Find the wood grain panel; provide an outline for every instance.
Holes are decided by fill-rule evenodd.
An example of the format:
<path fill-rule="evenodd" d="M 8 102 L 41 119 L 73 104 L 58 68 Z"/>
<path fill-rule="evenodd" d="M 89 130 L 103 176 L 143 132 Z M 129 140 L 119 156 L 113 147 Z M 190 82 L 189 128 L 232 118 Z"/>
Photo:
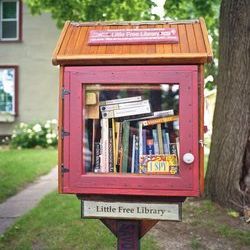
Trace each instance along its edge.
<path fill-rule="evenodd" d="M 80 27 L 74 27 L 73 31 L 72 29 L 72 34 L 69 40 L 67 48 L 65 51 L 65 53 L 69 54 L 70 55 L 75 54 L 76 50 L 75 46 L 76 46 L 78 39 L 81 29 Z"/>
<path fill-rule="evenodd" d="M 168 54 L 172 53 L 172 44 L 165 44 L 163 45 L 164 49 L 164 53 L 166 54 Z M 164 28 L 170 28 L 170 26 L 171 25 L 168 24 L 164 25 Z"/>
<path fill-rule="evenodd" d="M 206 52 L 205 44 L 202 34 L 202 32 L 200 24 L 196 23 L 197 24 L 193 24 L 193 27 L 196 41 L 197 45 L 198 52 L 202 52 L 202 53 Z"/>
<path fill-rule="evenodd" d="M 156 44 L 156 53 L 159 54 L 164 54 L 164 44 Z M 157 25 L 154 27 L 159 28 L 163 28 L 163 27 L 162 23 L 161 25 Z"/>
<path fill-rule="evenodd" d="M 172 49 L 173 53 L 180 53 L 181 52 L 180 45 L 180 40 L 178 43 L 174 44 L 172 44 Z M 178 25 L 174 24 L 176 25 L 170 25 L 171 28 L 175 28 L 178 33 L 179 36 Z"/>
<path fill-rule="evenodd" d="M 185 25 L 181 24 L 182 25 L 178 25 L 179 38 L 180 44 L 180 51 L 181 53 L 185 53 L 189 52 L 189 49 L 187 37 Z"/>
<path fill-rule="evenodd" d="M 70 38 L 72 35 L 73 30 L 73 26 L 72 25 L 68 25 L 70 26 L 68 27 L 66 33 L 62 42 L 62 45 L 60 49 L 58 54 L 64 55 L 68 53 L 66 53 L 68 45 Z"/>
<path fill-rule="evenodd" d="M 87 27 L 82 27 L 80 28 L 80 32 L 79 34 L 76 42 L 75 47 L 74 53 L 75 55 L 83 53 L 82 52 L 83 42 L 86 38 L 88 29 Z"/>
<path fill-rule="evenodd" d="M 196 41 L 194 33 L 193 26 L 191 25 L 186 25 L 187 41 L 188 39 L 189 51 L 190 53 L 194 53 L 197 52 L 197 48 Z"/>

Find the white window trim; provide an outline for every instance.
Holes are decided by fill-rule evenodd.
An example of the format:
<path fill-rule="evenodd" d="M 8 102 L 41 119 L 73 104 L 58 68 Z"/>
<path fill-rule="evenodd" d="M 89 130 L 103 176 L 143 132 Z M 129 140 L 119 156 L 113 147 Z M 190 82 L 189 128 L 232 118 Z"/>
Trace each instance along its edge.
<path fill-rule="evenodd" d="M 18 0 L 0 0 L 0 41 L 15 41 L 19 40 L 19 25 L 20 19 L 19 15 L 20 1 Z M 2 23 L 7 21 L 16 21 L 16 26 L 17 24 L 16 30 L 17 30 L 16 34 L 16 38 L 2 38 Z M 16 11 L 16 18 L 3 19 L 3 3 L 6 2 L 16 2 L 17 6 Z"/>

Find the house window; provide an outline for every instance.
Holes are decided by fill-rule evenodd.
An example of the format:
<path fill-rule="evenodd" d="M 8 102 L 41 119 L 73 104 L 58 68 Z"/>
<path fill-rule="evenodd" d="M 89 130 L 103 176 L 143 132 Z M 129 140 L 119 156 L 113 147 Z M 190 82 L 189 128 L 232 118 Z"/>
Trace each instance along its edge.
<path fill-rule="evenodd" d="M 0 66 L 0 114 L 5 114 L 16 115 L 17 111 L 17 66 Z"/>
<path fill-rule="evenodd" d="M 21 34 L 20 30 L 21 26 L 20 21 L 20 4 L 21 4 L 19 0 L 0 0 L 0 40 L 3 41 L 15 41 L 20 40 L 20 34 Z"/>

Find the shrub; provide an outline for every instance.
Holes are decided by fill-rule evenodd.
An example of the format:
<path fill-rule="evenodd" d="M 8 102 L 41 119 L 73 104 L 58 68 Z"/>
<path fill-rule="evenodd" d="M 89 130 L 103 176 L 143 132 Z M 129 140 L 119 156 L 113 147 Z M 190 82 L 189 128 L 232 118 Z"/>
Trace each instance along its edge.
<path fill-rule="evenodd" d="M 11 146 L 15 148 L 31 148 L 39 146 L 44 148 L 51 147 L 49 146 L 55 147 L 57 144 L 57 120 L 53 119 L 54 120 L 49 120 L 44 123 L 45 124 L 40 123 L 32 124 L 20 123 L 15 129 L 12 134 L 11 141 Z"/>

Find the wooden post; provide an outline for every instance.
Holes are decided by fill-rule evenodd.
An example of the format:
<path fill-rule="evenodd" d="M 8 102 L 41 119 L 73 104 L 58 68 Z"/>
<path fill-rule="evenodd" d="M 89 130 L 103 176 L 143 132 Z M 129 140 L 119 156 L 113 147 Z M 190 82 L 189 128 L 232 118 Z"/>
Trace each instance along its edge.
<path fill-rule="evenodd" d="M 138 250 L 140 249 L 139 230 L 140 225 L 140 221 L 132 220 L 118 220 L 117 223 L 117 249 L 120 250 Z"/>

